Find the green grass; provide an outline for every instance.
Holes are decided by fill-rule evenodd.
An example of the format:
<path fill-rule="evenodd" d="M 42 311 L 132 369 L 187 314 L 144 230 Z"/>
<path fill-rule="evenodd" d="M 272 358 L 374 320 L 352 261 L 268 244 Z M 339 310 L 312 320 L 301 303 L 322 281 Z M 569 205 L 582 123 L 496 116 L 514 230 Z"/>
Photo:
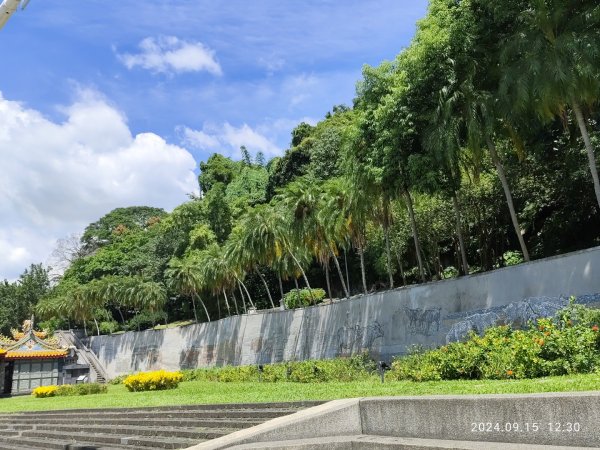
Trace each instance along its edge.
<path fill-rule="evenodd" d="M 368 396 L 478 394 L 503 393 L 522 393 L 600 390 L 600 374 L 579 375 L 522 380 L 491 380 L 419 382 L 404 381 L 381 384 L 377 378 L 368 381 L 319 383 L 311 384 L 285 382 L 277 383 L 225 383 L 198 381 L 183 382 L 175 390 L 146 392 L 128 392 L 123 385 L 108 386 L 108 393 L 83 396 L 43 398 L 24 396 L 0 399 L 0 412 L 7 412 L 84 408 L 136 407 L 194 404 L 322 400 Z"/>

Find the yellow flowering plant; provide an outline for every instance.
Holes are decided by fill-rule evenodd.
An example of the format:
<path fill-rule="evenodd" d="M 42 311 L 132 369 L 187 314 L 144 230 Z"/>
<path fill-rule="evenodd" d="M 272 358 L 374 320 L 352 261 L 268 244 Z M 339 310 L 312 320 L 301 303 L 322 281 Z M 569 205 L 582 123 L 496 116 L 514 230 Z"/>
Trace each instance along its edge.
<path fill-rule="evenodd" d="M 183 378 L 182 372 L 170 372 L 162 370 L 158 371 L 148 372 L 143 372 L 129 376 L 124 379 L 123 383 L 129 391 L 135 392 L 140 391 L 175 389 Z"/>
<path fill-rule="evenodd" d="M 32 392 L 32 396 L 36 397 L 34 398 L 39 398 L 52 397 L 56 395 L 58 390 L 58 386 L 52 385 L 48 386 L 42 386 L 35 388 Z"/>

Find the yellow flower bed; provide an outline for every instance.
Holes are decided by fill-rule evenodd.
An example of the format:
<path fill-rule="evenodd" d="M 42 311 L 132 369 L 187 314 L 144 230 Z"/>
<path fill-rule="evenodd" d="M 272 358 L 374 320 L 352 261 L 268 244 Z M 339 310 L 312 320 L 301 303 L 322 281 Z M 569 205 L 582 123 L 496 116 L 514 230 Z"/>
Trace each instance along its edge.
<path fill-rule="evenodd" d="M 32 395 L 37 398 L 52 397 L 56 395 L 58 390 L 58 386 L 52 385 L 50 386 L 41 386 L 36 388 L 32 391 Z"/>
<path fill-rule="evenodd" d="M 181 372 L 169 372 L 162 370 L 149 372 L 143 372 L 133 375 L 128 376 L 123 382 L 127 389 L 132 392 L 141 391 L 156 390 L 173 389 L 177 387 L 179 382 L 184 378 Z"/>

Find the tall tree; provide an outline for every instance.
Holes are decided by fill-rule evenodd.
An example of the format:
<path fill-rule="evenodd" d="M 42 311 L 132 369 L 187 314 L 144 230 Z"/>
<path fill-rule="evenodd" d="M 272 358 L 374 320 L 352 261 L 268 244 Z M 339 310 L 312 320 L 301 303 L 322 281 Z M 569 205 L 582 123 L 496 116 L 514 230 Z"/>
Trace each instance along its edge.
<path fill-rule="evenodd" d="M 509 99 L 512 105 L 527 111 L 536 110 L 543 121 L 565 115 L 568 107 L 572 109 L 585 146 L 597 201 L 600 208 L 600 185 L 595 154 L 591 141 L 585 114 L 586 108 L 596 104 L 600 98 L 600 50 L 598 44 L 600 40 L 600 7 L 596 1 L 584 0 L 519 0 L 510 4 L 508 8 L 489 4 L 483 6 L 492 10 L 496 22 L 510 22 L 510 33 L 502 43 L 502 95 Z"/>

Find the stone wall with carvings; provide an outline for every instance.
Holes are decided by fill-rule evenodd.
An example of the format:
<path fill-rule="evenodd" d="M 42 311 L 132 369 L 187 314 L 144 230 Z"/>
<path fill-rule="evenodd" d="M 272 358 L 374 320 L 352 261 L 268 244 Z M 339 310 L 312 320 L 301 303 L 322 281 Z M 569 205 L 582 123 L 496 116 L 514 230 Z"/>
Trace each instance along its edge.
<path fill-rule="evenodd" d="M 520 326 L 537 317 L 550 315 L 566 304 L 569 295 L 576 295 L 579 302 L 591 305 L 600 305 L 600 246 L 591 249 L 452 280 L 440 281 L 336 301 L 330 304 L 288 311 L 273 311 L 232 317 L 212 322 L 156 331 L 130 332 L 118 335 L 90 337 L 90 345 L 111 376 L 145 370 L 190 368 L 210 366 L 252 364 L 343 356 L 369 351 L 377 358 L 389 359 L 394 355 L 405 353 L 412 346 L 435 346 L 464 337 L 471 330 L 480 331 L 488 326 L 499 323 L 510 323 Z"/>

